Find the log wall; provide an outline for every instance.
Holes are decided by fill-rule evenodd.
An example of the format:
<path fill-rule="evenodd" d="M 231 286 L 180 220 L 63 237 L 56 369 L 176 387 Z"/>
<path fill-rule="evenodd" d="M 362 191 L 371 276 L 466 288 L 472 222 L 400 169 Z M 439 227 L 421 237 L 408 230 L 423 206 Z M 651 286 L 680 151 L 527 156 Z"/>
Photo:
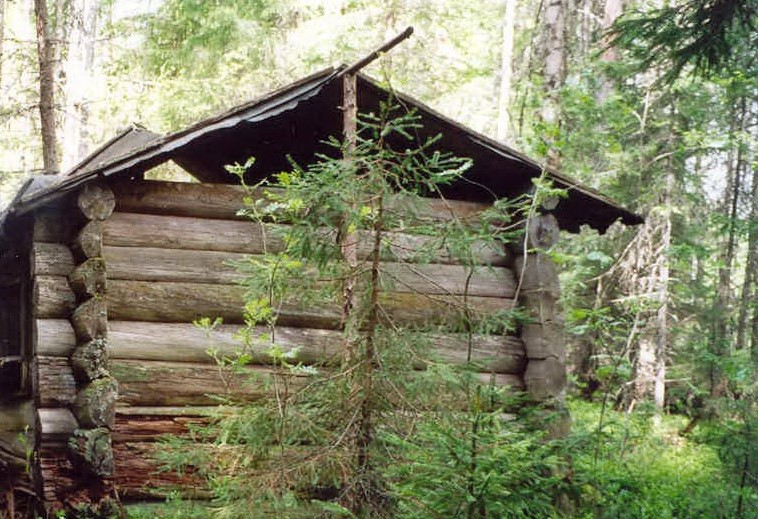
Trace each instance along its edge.
<path fill-rule="evenodd" d="M 87 470 L 98 476 L 103 492 L 113 482 L 122 496 L 143 497 L 170 483 L 188 483 L 177 476 L 156 472 L 151 457 L 157 435 L 184 431 L 188 423 L 201 421 L 220 394 L 234 401 L 269 397 L 266 381 L 271 375 L 264 340 L 250 344 L 251 365 L 238 374 L 221 371 L 208 351 L 213 348 L 218 356 L 231 356 L 241 347 L 235 336 L 242 327 L 245 290 L 239 285 L 240 273 L 229 262 L 283 247 L 272 224 L 255 224 L 237 215 L 243 195 L 239 187 L 130 180 L 97 187 L 95 193 L 80 194 L 69 225 L 58 215 L 38 214 L 35 229 L 35 325 L 37 340 L 38 418 L 42 424 L 40 463 L 45 495 L 50 500 L 60 499 L 60 487 L 75 487 L 84 454 L 64 454 L 69 443 L 84 450 L 102 432 L 110 446 Z M 466 304 L 477 318 L 512 308 L 516 296 L 536 318 L 523 328 L 522 336 L 474 337 L 473 361 L 479 364 L 484 381 L 494 372 L 497 383 L 528 390 L 536 399 L 552 398 L 562 390 L 563 345 L 560 340 L 555 272 L 545 255 L 519 256 L 520 251 L 501 251 L 482 244 L 473 245 L 480 265 L 471 274 L 444 247 L 434 252 L 434 263 L 412 263 L 415 249 L 426 246 L 432 238 L 392 231 L 382 252 L 382 305 L 384 318 L 406 324 L 458 322 Z M 298 362 L 336 365 L 341 349 L 339 304 L 313 306 L 298 299 L 283 304 L 276 340 L 283 347 L 300 347 Z M 467 336 L 450 331 L 433 336 L 434 350 L 446 361 L 466 363 Z M 471 217 L 484 207 L 480 204 L 432 201 L 422 211 L 431 218 Z M 222 316 L 225 324 L 207 334 L 191 324 L 193 318 Z M 358 257 L 366 260 L 371 250 L 369 236 L 359 234 Z M 105 398 L 104 409 L 92 409 L 93 404 Z M 108 454 L 112 455 L 112 478 L 109 473 Z M 424 369 L 422 361 L 416 361 L 413 368 Z M 525 273 L 514 277 L 513 266 Z M 68 460 L 80 460 L 77 470 Z"/>

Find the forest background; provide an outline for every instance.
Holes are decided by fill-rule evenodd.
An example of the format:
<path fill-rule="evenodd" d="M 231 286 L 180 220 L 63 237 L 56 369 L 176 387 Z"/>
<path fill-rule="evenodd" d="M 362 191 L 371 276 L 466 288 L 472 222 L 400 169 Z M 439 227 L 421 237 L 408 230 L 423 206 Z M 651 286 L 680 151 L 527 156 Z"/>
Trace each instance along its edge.
<path fill-rule="evenodd" d="M 369 67 L 366 72 L 417 98 L 446 115 L 546 162 L 647 217 L 638 228 L 613 227 L 605 237 L 588 230 L 563 241 L 551 253 L 562 267 L 562 291 L 570 350 L 576 427 L 595 434 L 594 469 L 604 477 L 608 497 L 614 494 L 609 477 L 632 493 L 662 485 L 667 473 L 634 475 L 636 457 L 691 463 L 694 485 L 716 480 L 726 492 L 714 498 L 731 518 L 758 507 L 758 419 L 754 371 L 758 356 L 758 176 L 755 165 L 758 101 L 756 1 L 530 0 L 480 0 L 472 4 L 447 0 L 235 0 L 0 0 L 0 207 L 5 206 L 26 177 L 52 170 L 65 170 L 125 126 L 136 121 L 154 131 L 169 132 L 333 64 L 352 61 L 410 24 L 417 30 L 412 38 Z M 167 168 L 155 173 L 165 178 L 178 173 Z"/>

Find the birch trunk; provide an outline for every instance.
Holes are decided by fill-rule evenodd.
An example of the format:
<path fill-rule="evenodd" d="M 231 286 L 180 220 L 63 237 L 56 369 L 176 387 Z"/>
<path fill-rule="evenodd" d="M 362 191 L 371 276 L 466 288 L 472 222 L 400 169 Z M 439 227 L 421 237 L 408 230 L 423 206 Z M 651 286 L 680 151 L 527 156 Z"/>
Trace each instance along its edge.
<path fill-rule="evenodd" d="M 564 0 L 547 0 L 544 13 L 543 26 L 544 52 L 544 90 L 545 96 L 540 113 L 541 118 L 548 130 L 548 134 L 558 133 L 553 130 L 559 127 L 560 123 L 559 110 L 560 105 L 559 92 L 565 79 L 566 71 L 566 9 Z M 543 138 L 548 144 L 547 166 L 556 170 L 560 163 L 560 151 L 555 147 L 554 138 L 544 134 Z"/>

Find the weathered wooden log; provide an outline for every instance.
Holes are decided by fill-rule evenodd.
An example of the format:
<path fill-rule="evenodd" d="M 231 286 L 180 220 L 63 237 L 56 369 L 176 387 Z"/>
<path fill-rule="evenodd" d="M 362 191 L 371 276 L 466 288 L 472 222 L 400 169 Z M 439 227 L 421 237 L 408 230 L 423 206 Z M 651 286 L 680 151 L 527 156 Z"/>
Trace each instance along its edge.
<path fill-rule="evenodd" d="M 202 478 L 195 475 L 191 469 L 180 472 L 163 470 L 158 455 L 159 445 L 154 442 L 114 442 L 113 448 L 115 462 L 115 473 L 112 481 L 118 489 L 121 500 L 153 500 L 157 498 L 164 499 L 171 489 L 176 489 L 185 499 L 209 499 L 211 495 L 205 490 L 205 485 Z"/>
<path fill-rule="evenodd" d="M 555 296 L 549 292 L 544 290 L 526 290 L 521 293 L 520 298 L 524 309 L 528 314 L 528 318 L 536 322 L 543 322 L 555 320 L 562 320 L 562 311 L 559 302 Z"/>
<path fill-rule="evenodd" d="M 107 286 L 106 275 L 106 267 L 105 260 L 101 257 L 88 259 L 74 268 L 74 270 L 68 275 L 69 282 L 75 294 L 82 299 L 105 294 Z"/>
<path fill-rule="evenodd" d="M 167 248 L 197 250 L 205 250 L 259 254 L 267 250 L 282 250 L 283 242 L 273 226 L 265 226 L 249 221 L 212 220 L 186 217 L 160 216 L 116 212 L 106 221 L 103 232 L 104 244 L 114 246 Z"/>
<path fill-rule="evenodd" d="M 213 251 L 202 251 L 155 248 L 105 246 L 104 252 L 109 278 L 148 281 L 168 281 L 230 284 L 245 278 L 230 262 L 246 263 L 248 257 L 254 261 L 256 256 Z M 428 294 L 445 294 L 460 295 L 467 293 L 473 296 L 496 297 L 512 297 L 515 290 L 515 280 L 511 270 L 501 267 L 480 267 L 470 268 L 462 266 L 438 264 L 409 264 L 381 262 L 381 283 L 385 289 L 401 292 L 418 292 Z M 88 260 L 84 265 L 97 260 Z"/>
<path fill-rule="evenodd" d="M 207 364 L 158 362 L 149 361 L 111 360 L 111 373 L 119 382 L 119 404 L 139 406 L 201 406 L 218 404 L 221 398 L 227 398 L 233 401 L 253 401 L 275 396 L 274 371 L 270 368 L 250 366 L 238 371 Z M 284 374 L 277 385 L 283 392 L 285 377 L 291 392 L 301 387 L 311 379 L 305 375 Z"/>
<path fill-rule="evenodd" d="M 76 337 L 81 342 L 87 342 L 97 338 L 107 337 L 107 325 L 108 315 L 106 298 L 96 296 L 85 301 L 75 308 L 71 315 L 71 320 Z"/>
<path fill-rule="evenodd" d="M 39 382 L 37 391 L 40 401 L 40 406 L 45 407 L 65 407 L 74 403 L 77 386 L 69 359 L 61 357 L 38 356 L 36 359 L 37 377 Z"/>
<path fill-rule="evenodd" d="M 68 442 L 68 451 L 72 464 L 76 470 L 102 478 L 113 476 L 115 469 L 114 458 L 109 428 L 99 427 L 91 429 L 77 429 Z"/>
<path fill-rule="evenodd" d="M 73 253 L 78 261 L 83 261 L 88 258 L 103 257 L 102 249 L 104 222 L 99 220 L 94 220 L 85 224 L 77 234 L 71 244 L 71 249 Z"/>
<path fill-rule="evenodd" d="M 86 383 L 104 377 L 108 374 L 108 363 L 107 340 L 103 338 L 97 338 L 80 345 L 76 347 L 71 357 L 71 362 L 75 378 L 82 383 Z"/>
<path fill-rule="evenodd" d="M 560 236 L 560 230 L 558 222 L 554 215 L 548 213 L 533 216 L 528 223 L 527 230 L 528 244 L 529 248 L 540 249 L 547 249 L 556 244 Z"/>
<path fill-rule="evenodd" d="M 37 354 L 43 356 L 69 357 L 76 345 L 76 336 L 72 325 L 70 321 L 66 319 L 35 319 L 37 343 Z"/>
<path fill-rule="evenodd" d="M 180 324 L 110 321 L 110 355 L 116 359 L 179 361 L 209 363 L 214 361 L 207 351 L 214 349 L 220 357 L 235 355 L 243 349 L 238 337 L 241 326 L 225 325 L 208 333 L 191 325 Z M 333 364 L 339 361 L 343 342 L 341 332 L 306 328 L 277 327 L 275 334 L 276 345 L 286 350 L 297 349 L 298 353 L 293 361 L 308 364 Z M 523 345 L 519 339 L 513 337 L 473 335 L 471 361 L 482 365 L 483 369 L 504 373 L 522 373 L 525 358 Z M 429 334 L 429 356 L 457 364 L 465 363 L 467 358 L 467 337 L 462 334 Z M 267 352 L 271 342 L 259 338 L 269 334 L 268 328 L 260 327 L 252 332 L 253 341 L 244 351 L 255 364 L 270 364 L 271 360 Z M 409 359 L 415 369 L 422 369 L 427 362 L 422 358 Z"/>
<path fill-rule="evenodd" d="M 33 306 L 35 317 L 42 318 L 68 318 L 73 310 L 75 305 L 75 296 L 73 292 L 70 288 L 66 278 L 62 276 L 35 276 Z"/>
<path fill-rule="evenodd" d="M 557 298 L 560 294 L 558 275 L 555 265 L 549 257 L 543 253 L 536 253 L 525 256 L 520 256 L 516 258 L 514 268 L 516 280 L 521 280 L 521 288 L 525 291 L 541 291 Z"/>
<path fill-rule="evenodd" d="M 561 322 L 551 321 L 536 323 L 529 323 L 522 326 L 522 338 L 527 356 L 530 360 L 535 359 L 539 359 L 554 358 L 565 364 L 566 360 L 566 343 L 563 333 L 563 326 Z"/>
<path fill-rule="evenodd" d="M 78 425 L 74 416 L 68 408 L 61 407 L 59 408 L 41 408 L 37 410 L 40 425 L 41 439 L 43 442 L 60 441 L 66 441 L 74 432 Z"/>
<path fill-rule="evenodd" d="M 115 207 L 116 202 L 114 193 L 107 185 L 95 182 L 91 182 L 84 185 L 78 195 L 76 201 L 77 206 L 87 220 L 106 220 L 112 213 Z"/>
<path fill-rule="evenodd" d="M 549 357 L 543 360 L 530 360 L 527 364 L 526 370 L 524 374 L 524 380 L 526 391 L 530 398 L 537 401 L 542 401 L 560 396 L 566 385 L 566 366 L 559 360 L 553 357 Z"/>
<path fill-rule="evenodd" d="M 33 244 L 34 264 L 34 271 L 35 275 L 63 276 L 68 276 L 74 268 L 74 260 L 71 250 L 65 244 L 36 242 Z"/>
<path fill-rule="evenodd" d="M 245 206 L 244 199 L 256 200 L 266 198 L 262 190 L 248 191 L 240 185 L 229 185 L 167 182 L 156 181 L 131 181 L 113 183 L 112 187 L 117 196 L 117 207 L 118 211 L 223 219 L 240 219 L 246 217 L 238 215 L 239 210 Z M 465 219 L 473 217 L 490 206 L 490 204 L 456 200 L 428 199 L 407 198 L 396 197 L 388 202 L 388 210 L 406 213 L 413 213 L 430 218 L 442 220 L 449 220 L 455 217 Z M 276 194 L 281 190 L 272 189 Z"/>
<path fill-rule="evenodd" d="M 199 317 L 220 317 L 229 323 L 242 323 L 242 306 L 244 301 L 245 289 L 239 286 L 194 283 L 150 282 L 114 279 L 110 281 L 107 296 L 108 317 L 112 320 L 174 322 L 190 322 Z M 513 306 L 509 299 L 473 296 L 468 297 L 464 305 L 464 297 L 440 295 L 429 296 L 413 293 L 386 292 L 379 295 L 383 316 L 397 323 L 421 325 L 427 322 L 457 324 L 467 306 L 475 319 L 509 309 Z M 280 308 L 279 325 L 333 329 L 340 324 L 340 306 L 335 302 L 309 302 L 302 297 L 285 303 Z"/>
<path fill-rule="evenodd" d="M 158 440 L 164 434 L 179 435 L 187 433 L 191 425 L 209 424 L 210 416 L 204 416 L 159 414 L 164 408 L 156 407 L 152 409 L 153 413 L 141 415 L 137 414 L 125 414 L 121 412 L 122 408 L 118 409 L 112 433 L 112 440 L 114 444 L 129 442 L 149 442 Z M 186 413 L 193 413 L 185 408 L 169 408 Z"/>
<path fill-rule="evenodd" d="M 38 454 L 42 492 L 42 499 L 49 512 L 53 513 L 58 509 L 62 509 L 70 491 L 76 487 L 77 475 L 74 471 L 68 458 L 66 441 L 41 442 L 38 449 Z"/>
<path fill-rule="evenodd" d="M 117 380 L 111 377 L 104 377 L 92 381 L 78 391 L 72 407 L 73 412 L 80 426 L 84 428 L 111 427 L 115 417 L 116 401 L 118 397 L 119 387 Z"/>
<path fill-rule="evenodd" d="M 284 245 L 282 235 L 288 229 L 286 225 L 261 224 L 250 221 L 215 220 L 187 217 L 175 217 L 115 212 L 104 225 L 103 240 L 106 245 L 124 247 L 161 248 L 255 254 L 281 251 Z M 432 262 L 446 264 L 459 264 L 463 261 L 434 237 L 416 236 L 398 232 L 387 232 L 381 250 L 383 259 L 390 260 L 400 259 L 415 262 Z M 501 266 L 512 264 L 510 253 L 491 244 L 477 242 L 471 245 L 473 263 Z M 368 259 L 373 247 L 373 238 L 369 232 L 357 231 L 359 259 Z M 329 230 L 323 229 L 323 239 L 334 243 L 335 238 Z"/>

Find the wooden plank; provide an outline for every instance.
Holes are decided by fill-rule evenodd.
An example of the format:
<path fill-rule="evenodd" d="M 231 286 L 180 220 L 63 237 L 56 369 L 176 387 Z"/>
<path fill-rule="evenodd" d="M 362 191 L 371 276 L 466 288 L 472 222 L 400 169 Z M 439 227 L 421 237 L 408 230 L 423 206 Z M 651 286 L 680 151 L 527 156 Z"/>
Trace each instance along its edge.
<path fill-rule="evenodd" d="M 36 318 L 68 318 L 75 307 L 75 297 L 73 292 L 69 286 L 68 280 L 62 276 L 52 276 L 43 275 L 35 277 L 33 303 Z"/>
<path fill-rule="evenodd" d="M 71 251 L 67 245 L 56 243 L 34 242 L 33 248 L 35 271 L 36 275 L 67 276 L 74 270 L 74 259 Z"/>
<path fill-rule="evenodd" d="M 242 308 L 245 298 L 245 288 L 240 286 L 196 283 L 134 281 L 114 279 L 110 281 L 108 292 L 106 296 L 109 320 L 165 322 L 190 322 L 199 317 L 222 317 L 226 323 L 242 323 Z M 429 297 L 414 293 L 387 292 L 380 294 L 383 318 L 397 323 L 422 325 L 428 322 L 445 323 L 456 323 L 467 305 L 475 319 L 512 308 L 512 301 L 503 298 L 470 296 L 465 306 L 463 297 L 442 295 Z M 289 326 L 334 329 L 339 325 L 340 315 L 339 305 L 334 302 L 310 304 L 301 296 L 283 304 L 280 309 L 279 324 Z"/>
<path fill-rule="evenodd" d="M 187 183 L 156 181 L 125 181 L 111 183 L 116 196 L 116 211 L 223 219 L 242 219 L 247 218 L 236 213 L 245 206 L 244 197 L 252 200 L 265 199 L 264 193 L 260 190 L 249 191 L 238 185 Z M 449 220 L 455 217 L 464 219 L 474 217 L 483 210 L 489 208 L 490 204 L 457 200 L 425 199 L 421 202 L 416 198 L 410 199 L 397 197 L 389 203 L 389 209 L 405 213 L 414 212 L 433 219 Z M 277 189 L 271 190 L 280 193 Z"/>

